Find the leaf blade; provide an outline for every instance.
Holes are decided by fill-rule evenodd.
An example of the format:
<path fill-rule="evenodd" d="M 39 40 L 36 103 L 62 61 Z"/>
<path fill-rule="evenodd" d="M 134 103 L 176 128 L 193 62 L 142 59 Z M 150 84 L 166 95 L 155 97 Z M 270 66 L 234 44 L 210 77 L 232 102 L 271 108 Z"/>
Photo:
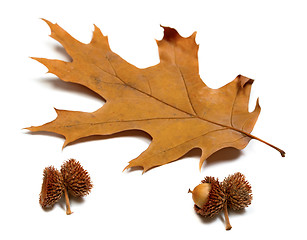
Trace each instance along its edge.
<path fill-rule="evenodd" d="M 161 41 L 157 41 L 160 55 L 160 64 L 144 69 L 139 69 L 124 60 L 111 50 L 107 39 L 96 26 L 90 44 L 83 44 L 76 40 L 60 27 L 45 20 L 51 29 L 51 36 L 60 42 L 71 56 L 74 61 L 70 62 L 40 58 L 33 58 L 46 66 L 49 71 L 65 81 L 77 83 L 85 86 L 96 92 L 106 99 L 106 104 L 93 113 L 89 113 L 57 110 L 58 117 L 53 121 L 42 126 L 27 128 L 32 131 L 50 131 L 63 135 L 66 139 L 64 146 L 80 138 L 93 135 L 107 135 L 127 130 L 136 129 L 144 131 L 152 136 L 153 140 L 149 147 L 138 157 L 131 161 L 125 169 L 136 166 L 142 166 L 145 171 L 153 167 L 162 165 L 177 160 L 193 148 L 200 148 L 202 152 L 200 167 L 210 155 L 222 148 L 229 147 L 243 149 L 251 139 L 257 139 L 280 151 L 282 155 L 283 151 L 250 134 L 260 113 L 260 107 L 258 99 L 254 112 L 248 112 L 248 103 L 253 80 L 240 75 L 223 87 L 216 89 L 209 88 L 199 77 L 197 52 L 199 47 L 195 42 L 195 33 L 187 38 L 181 37 L 176 30 L 164 26 L 164 36 Z"/>

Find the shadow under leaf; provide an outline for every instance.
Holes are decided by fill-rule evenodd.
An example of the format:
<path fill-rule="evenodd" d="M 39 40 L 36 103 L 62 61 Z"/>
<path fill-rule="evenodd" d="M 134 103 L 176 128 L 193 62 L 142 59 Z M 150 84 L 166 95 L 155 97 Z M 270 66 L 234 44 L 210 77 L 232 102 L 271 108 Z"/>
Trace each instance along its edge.
<path fill-rule="evenodd" d="M 63 81 L 59 78 L 55 77 L 49 77 L 42 79 L 41 82 L 49 85 L 55 89 L 58 90 L 70 92 L 73 92 L 79 95 L 83 95 L 91 98 L 100 100 L 103 103 L 107 102 L 106 101 L 103 97 L 98 94 L 85 86 L 82 85 L 77 83 L 67 82 Z"/>
<path fill-rule="evenodd" d="M 213 154 L 208 158 L 206 160 L 203 165 L 203 168 L 216 164 L 223 163 L 223 162 L 232 161 L 237 159 L 242 155 L 242 151 L 239 150 L 231 147 L 227 147 L 219 150 Z"/>

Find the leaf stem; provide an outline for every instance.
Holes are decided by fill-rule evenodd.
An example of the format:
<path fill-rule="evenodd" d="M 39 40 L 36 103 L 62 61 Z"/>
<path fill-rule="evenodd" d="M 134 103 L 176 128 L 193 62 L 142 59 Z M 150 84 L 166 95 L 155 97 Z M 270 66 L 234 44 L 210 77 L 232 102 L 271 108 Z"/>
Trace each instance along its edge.
<path fill-rule="evenodd" d="M 65 186 L 64 191 L 66 206 L 66 214 L 68 215 L 72 214 L 70 207 L 69 199 L 68 194 L 66 187 Z"/>
<path fill-rule="evenodd" d="M 227 201 L 224 205 L 224 213 L 225 217 L 226 227 L 225 225 L 226 230 L 230 230 L 232 227 L 229 220 L 228 212 L 227 205 Z"/>
<path fill-rule="evenodd" d="M 276 150 L 280 153 L 282 157 L 285 157 L 285 151 L 284 151 L 281 149 L 261 139 L 249 133 L 245 132 L 242 130 L 235 128 L 231 126 L 229 126 L 212 121 L 209 120 L 204 118 L 199 118 L 201 119 L 214 124 L 230 129 L 241 133 L 251 138 L 251 139 L 255 139 L 271 147 Z"/>
<path fill-rule="evenodd" d="M 255 136 L 250 134 L 244 133 L 246 135 L 263 143 L 273 148 L 278 151 L 279 151 L 279 152 L 283 158 L 284 156 L 285 158 L 285 151 L 284 151 L 281 149 L 261 139 Z"/>

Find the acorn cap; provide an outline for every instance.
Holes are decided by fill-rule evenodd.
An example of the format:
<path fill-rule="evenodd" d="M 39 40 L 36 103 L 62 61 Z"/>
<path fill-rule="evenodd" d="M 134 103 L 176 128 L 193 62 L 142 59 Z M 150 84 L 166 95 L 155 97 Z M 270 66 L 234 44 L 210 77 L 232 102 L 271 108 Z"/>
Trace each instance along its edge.
<path fill-rule="evenodd" d="M 61 197 L 63 193 L 64 189 L 64 185 L 62 176 L 60 172 L 52 166 L 45 168 L 43 174 L 43 181 L 40 195 L 39 200 L 40 205 L 44 208 L 53 206 L 55 202 L 57 202 Z"/>
<path fill-rule="evenodd" d="M 239 210 L 243 209 L 249 205 L 251 204 L 252 196 L 252 192 L 251 187 L 248 181 L 246 179 L 245 181 L 245 176 L 239 172 L 236 173 L 231 175 L 230 175 L 222 181 L 222 186 L 227 196 L 227 206 L 232 209 L 235 210 Z"/>
<path fill-rule="evenodd" d="M 221 185 L 218 180 L 213 177 L 211 177 L 207 176 L 204 180 L 200 181 L 203 183 L 207 183 L 211 184 L 211 189 L 209 193 L 208 200 L 202 208 L 200 208 L 196 205 L 194 205 L 194 208 L 197 213 L 203 216 L 208 217 L 212 217 L 218 214 L 223 208 L 226 198 Z"/>
<path fill-rule="evenodd" d="M 81 197 L 86 195 L 89 194 L 89 193 L 93 186 L 89 175 L 87 171 L 83 169 L 83 168 L 79 162 L 74 159 L 71 159 L 67 161 L 61 166 L 61 171 L 64 181 L 65 186 L 70 194 L 76 197 Z"/>

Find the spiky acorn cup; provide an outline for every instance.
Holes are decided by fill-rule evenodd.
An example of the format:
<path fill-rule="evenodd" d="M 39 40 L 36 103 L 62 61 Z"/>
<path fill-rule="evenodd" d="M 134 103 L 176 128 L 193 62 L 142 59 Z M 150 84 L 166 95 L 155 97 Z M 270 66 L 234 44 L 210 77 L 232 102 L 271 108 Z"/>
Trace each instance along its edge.
<path fill-rule="evenodd" d="M 39 200 L 40 205 L 44 208 L 50 207 L 54 205 L 61 197 L 63 193 L 64 189 L 64 185 L 62 176 L 60 172 L 52 166 L 51 166 L 44 168 L 43 177 L 43 181 L 40 195 Z"/>
<path fill-rule="evenodd" d="M 232 175 L 230 175 L 222 181 L 222 186 L 226 194 L 227 198 L 227 206 L 232 209 L 235 210 L 239 210 L 243 209 L 251 204 L 252 198 L 252 192 L 251 187 L 248 181 L 246 180 L 244 175 L 239 172 L 236 173 Z"/>
<path fill-rule="evenodd" d="M 236 173 L 229 176 L 221 183 L 213 177 L 206 177 L 202 182 L 202 183 L 195 187 L 193 191 L 189 190 L 192 194 L 193 199 L 195 204 L 194 208 L 197 213 L 205 217 L 212 217 L 224 210 L 225 219 L 226 225 L 226 230 L 229 230 L 233 227 L 230 225 L 228 213 L 228 207 L 234 210 L 240 210 L 250 205 L 252 199 L 251 188 L 249 184 L 245 179 L 244 175 L 240 173 Z"/>
<path fill-rule="evenodd" d="M 65 185 L 64 192 L 66 204 L 66 214 L 68 215 L 72 213 L 70 207 L 69 198 L 68 194 L 69 194 L 75 197 L 82 197 L 89 194 L 93 186 L 89 175 L 87 171 L 83 168 L 79 162 L 74 159 L 71 159 L 67 161 L 61 166 L 61 171 Z"/>

